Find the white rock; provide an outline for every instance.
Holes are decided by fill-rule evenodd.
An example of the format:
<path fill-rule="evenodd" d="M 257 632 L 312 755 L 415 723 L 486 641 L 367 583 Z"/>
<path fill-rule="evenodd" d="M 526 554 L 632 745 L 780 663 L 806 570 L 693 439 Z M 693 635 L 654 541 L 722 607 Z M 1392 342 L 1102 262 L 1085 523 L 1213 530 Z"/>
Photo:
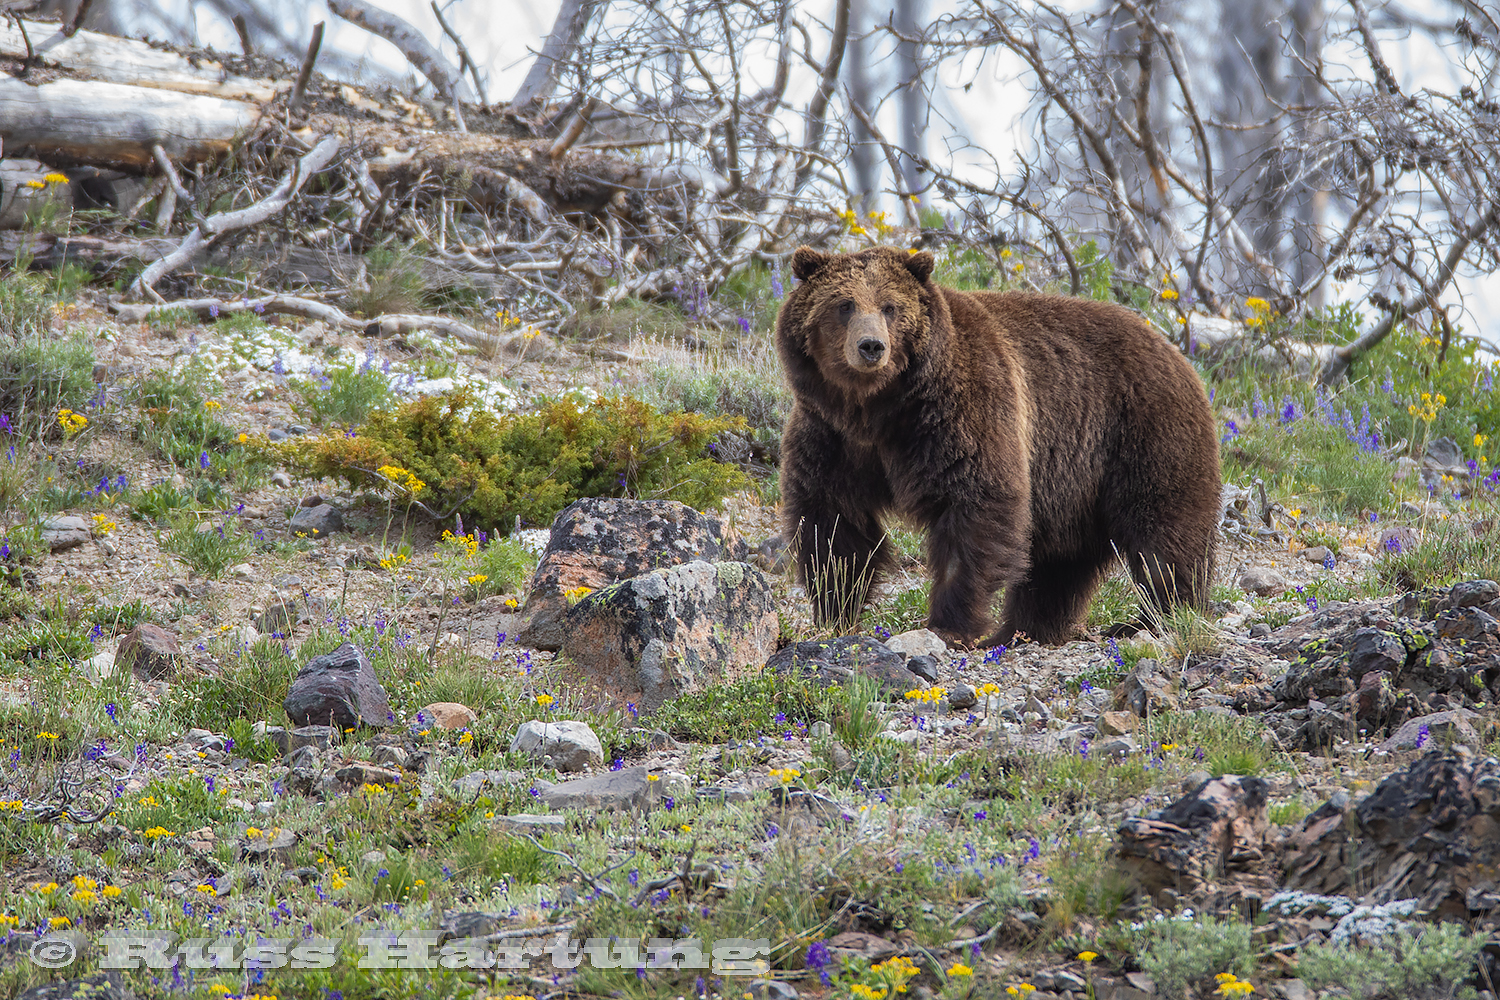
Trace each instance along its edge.
<path fill-rule="evenodd" d="M 885 645 L 892 650 L 911 657 L 924 655 L 941 656 L 949 649 L 943 639 L 928 629 L 922 628 L 901 633 L 885 641 Z"/>
<path fill-rule="evenodd" d="M 566 772 L 581 771 L 592 765 L 601 765 L 604 760 L 602 747 L 596 735 L 586 723 L 568 720 L 552 723 L 528 721 L 519 728 L 510 747 L 511 752 L 520 751 L 545 762 L 550 758 L 551 763 L 557 770 Z"/>

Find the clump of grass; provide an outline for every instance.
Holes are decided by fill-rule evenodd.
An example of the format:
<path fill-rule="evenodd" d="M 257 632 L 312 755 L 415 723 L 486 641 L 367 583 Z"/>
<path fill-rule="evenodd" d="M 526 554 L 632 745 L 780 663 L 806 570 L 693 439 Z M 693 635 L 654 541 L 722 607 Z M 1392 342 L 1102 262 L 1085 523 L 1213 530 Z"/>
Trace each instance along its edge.
<path fill-rule="evenodd" d="M 583 496 L 618 496 L 678 500 L 697 509 L 718 508 L 724 497 L 750 484 L 743 471 L 707 457 L 707 447 L 721 432 L 743 428 L 743 422 L 685 413 L 661 413 L 643 401 L 627 396 L 605 397 L 586 404 L 567 399 L 550 402 L 527 414 L 495 414 L 477 405 L 474 394 L 461 388 L 445 396 L 417 399 L 393 411 L 372 413 L 356 436 L 334 435 L 294 440 L 281 447 L 289 462 L 307 474 L 341 479 L 353 486 L 390 488 L 391 478 L 370 471 L 393 467 L 416 478 L 403 488 L 432 511 L 461 512 L 466 522 L 490 530 L 511 531 L 517 524 L 548 525 L 567 504 Z"/>
<path fill-rule="evenodd" d="M 627 299 L 606 310 L 576 312 L 563 323 L 559 331 L 561 336 L 588 342 L 604 341 L 623 344 L 636 339 L 656 339 L 682 340 L 693 328 L 681 310 L 654 302 L 646 302 L 636 299 Z"/>
<path fill-rule="evenodd" d="M 345 364 L 332 367 L 323 372 L 314 371 L 309 379 L 288 379 L 288 386 L 298 398 L 290 401 L 295 413 L 315 424 L 337 423 L 347 427 L 361 423 L 373 409 L 389 407 L 396 397 L 386 376 L 373 366 L 373 352 L 359 365 Z"/>
<path fill-rule="evenodd" d="M 832 721 L 838 710 L 840 695 L 831 695 L 805 680 L 772 675 L 761 675 L 679 697 L 661 706 L 651 717 L 652 726 L 666 731 L 676 738 L 705 743 L 725 743 L 732 739 L 742 741 L 816 721 Z"/>
<path fill-rule="evenodd" d="M 876 603 L 866 614 L 866 626 L 878 633 L 882 630 L 894 634 L 924 627 L 930 611 L 927 585 L 918 585 L 901 591 Z"/>
<path fill-rule="evenodd" d="M 183 518 L 161 542 L 162 548 L 178 556 L 196 573 L 211 579 L 217 578 L 228 566 L 244 560 L 248 556 L 251 545 L 251 536 L 243 531 L 233 519 L 226 516 L 217 525 L 199 522 L 192 518 Z"/>
<path fill-rule="evenodd" d="M 363 316 L 372 317 L 388 313 L 407 313 L 419 311 L 428 304 L 428 286 L 422 272 L 421 261 L 408 251 L 389 248 L 376 248 L 364 256 L 361 279 L 352 284 L 344 297 L 348 308 Z"/>
<path fill-rule="evenodd" d="M 0 429 L 0 460 L 6 460 L 3 448 L 29 437 L 62 438 L 67 430 L 56 418 L 60 410 L 85 411 L 99 392 L 93 377 L 95 357 L 91 346 L 80 338 L 58 338 L 28 318 L 4 315 L 23 310 L 15 301 L 18 293 L 8 289 L 8 282 L 0 282 L 0 415 L 6 419 L 8 430 Z M 9 323 L 17 324 L 9 331 L 2 327 Z"/>
<path fill-rule="evenodd" d="M 1087 628 L 1092 631 L 1102 631 L 1114 625 L 1130 624 L 1136 621 L 1140 614 L 1140 603 L 1135 587 L 1127 575 L 1116 572 L 1105 578 L 1091 601 L 1086 621 Z"/>
<path fill-rule="evenodd" d="M 1385 586 L 1409 591 L 1431 586 L 1442 586 L 1466 579 L 1500 579 L 1500 523 L 1493 518 L 1472 526 L 1449 520 L 1429 524 L 1416 545 L 1405 549 L 1394 547 L 1382 553 L 1378 566 L 1378 577 Z"/>
<path fill-rule="evenodd" d="M 861 750 L 871 745 L 884 729 L 884 719 L 873 707 L 872 703 L 881 698 L 881 684 L 877 679 L 857 674 L 849 679 L 841 688 L 842 698 L 837 713 L 831 721 L 833 734 L 850 750 Z"/>
<path fill-rule="evenodd" d="M 1214 776 L 1227 775 L 1259 775 L 1272 767 L 1274 755 L 1267 737 L 1269 730 L 1259 720 L 1202 712 L 1166 712 L 1152 717 L 1149 724 L 1152 743 L 1162 752 L 1189 757 Z"/>

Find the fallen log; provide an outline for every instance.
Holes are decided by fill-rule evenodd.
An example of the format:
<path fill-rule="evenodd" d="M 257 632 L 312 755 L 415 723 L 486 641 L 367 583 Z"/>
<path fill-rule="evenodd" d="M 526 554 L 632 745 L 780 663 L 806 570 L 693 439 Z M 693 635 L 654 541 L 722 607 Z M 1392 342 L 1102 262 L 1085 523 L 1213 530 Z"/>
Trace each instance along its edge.
<path fill-rule="evenodd" d="M 446 317 L 411 314 L 386 314 L 366 320 L 353 317 L 333 305 L 308 298 L 277 294 L 241 299 L 200 298 L 149 304 L 129 304 L 113 300 L 108 307 L 124 322 L 143 322 L 152 316 L 175 310 L 186 310 L 204 321 L 243 312 L 292 315 L 322 321 L 332 328 L 383 337 L 426 329 L 436 331 L 489 354 L 536 355 L 550 347 L 550 342 L 542 335 L 521 333 L 505 334 L 489 333 Z M 541 350 L 532 343 L 542 340 Z"/>
<path fill-rule="evenodd" d="M 159 145 L 177 162 L 195 163 L 214 159 L 229 151 L 234 140 L 257 126 L 261 118 L 260 108 L 246 102 L 115 83 L 65 79 L 35 86 L 14 78 L 0 75 L 0 130 L 7 155 L 28 155 L 56 166 L 79 164 L 116 167 L 146 173 L 153 161 L 153 147 Z"/>
<path fill-rule="evenodd" d="M 61 25 L 27 20 L 16 23 L 0 20 L 0 55 L 24 61 L 30 54 L 43 68 L 60 68 L 91 80 L 224 98 L 257 101 L 270 101 L 278 90 L 287 90 L 291 84 L 230 74 L 219 62 L 203 59 L 193 62 L 178 53 L 156 47 L 139 40 L 81 30 L 69 37 L 63 33 Z M 31 54 L 27 49 L 26 39 L 31 39 Z"/>

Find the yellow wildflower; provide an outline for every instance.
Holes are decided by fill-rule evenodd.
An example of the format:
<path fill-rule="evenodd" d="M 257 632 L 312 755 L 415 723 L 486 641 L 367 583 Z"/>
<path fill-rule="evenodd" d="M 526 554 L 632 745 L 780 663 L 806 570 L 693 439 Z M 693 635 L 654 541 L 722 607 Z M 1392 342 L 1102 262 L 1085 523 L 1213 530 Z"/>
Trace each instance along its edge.
<path fill-rule="evenodd" d="M 242 432 L 238 435 L 237 439 L 238 443 L 243 444 L 248 443 L 248 434 Z"/>
<path fill-rule="evenodd" d="M 1246 307 L 1257 313 L 1268 313 L 1270 310 L 1270 305 L 1266 299 L 1255 297 L 1246 298 Z"/>
<path fill-rule="evenodd" d="M 71 926 L 71 922 L 69 918 L 65 916 L 54 916 L 49 919 L 49 923 L 52 928 L 57 929 L 65 928 Z"/>
<path fill-rule="evenodd" d="M 947 975 L 955 977 L 968 977 L 973 975 L 973 969 L 962 963 L 956 963 L 947 970 Z"/>
<path fill-rule="evenodd" d="M 61 184 L 68 183 L 69 179 L 66 175 L 56 172 L 50 172 L 44 176 L 43 181 L 48 184 Z"/>
<path fill-rule="evenodd" d="M 551 706 L 555 701 L 554 697 L 549 694 L 542 694 L 535 697 L 538 705 L 545 708 Z"/>
<path fill-rule="evenodd" d="M 61 737 L 55 733 L 44 731 L 40 731 L 37 735 L 39 739 L 57 740 Z"/>
<path fill-rule="evenodd" d="M 801 776 L 800 770 L 793 768 L 775 768 L 768 771 L 771 777 L 779 780 L 783 784 L 787 784 Z"/>
<path fill-rule="evenodd" d="M 45 182 L 33 179 L 24 182 L 26 187 L 38 190 L 45 188 Z"/>
<path fill-rule="evenodd" d="M 123 891 L 119 886 L 109 885 L 100 890 L 100 894 L 107 899 L 112 899 L 121 896 Z"/>
<path fill-rule="evenodd" d="M 1479 433 L 1475 433 L 1473 440 L 1474 447 L 1478 448 L 1482 447 L 1487 440 L 1487 436 Z"/>
<path fill-rule="evenodd" d="M 1173 288 L 1168 287 L 1161 289 L 1160 296 L 1163 300 L 1170 301 L 1175 301 L 1179 299 L 1179 293 Z"/>
<path fill-rule="evenodd" d="M 1077 954 L 1077 959 L 1086 963 L 1091 963 L 1099 957 L 1098 954 L 1092 951 L 1084 951 Z"/>
<path fill-rule="evenodd" d="M 488 578 L 488 576 L 484 574 L 473 574 L 466 579 L 468 583 L 473 586 L 477 586 L 485 582 Z"/>

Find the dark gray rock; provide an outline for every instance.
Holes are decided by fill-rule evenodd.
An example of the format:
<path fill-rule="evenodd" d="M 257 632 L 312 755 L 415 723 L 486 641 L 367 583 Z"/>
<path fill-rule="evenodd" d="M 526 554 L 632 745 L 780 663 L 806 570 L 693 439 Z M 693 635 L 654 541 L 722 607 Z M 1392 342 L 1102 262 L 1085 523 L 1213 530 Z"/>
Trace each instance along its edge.
<path fill-rule="evenodd" d="M 19 994 L 15 1000 L 125 1000 L 135 996 L 133 991 L 127 992 L 121 972 L 112 970 L 107 972 L 98 972 L 75 979 L 51 982 L 32 987 Z"/>
<path fill-rule="evenodd" d="M 975 707 L 978 701 L 975 689 L 966 683 L 958 683 L 949 693 L 949 707 L 956 711 L 964 711 Z"/>
<path fill-rule="evenodd" d="M 638 766 L 550 785 L 539 784 L 541 801 L 554 810 L 585 809 L 624 809 L 641 808 L 655 801 L 660 796 L 656 788 L 661 782 L 649 781 L 649 768 Z"/>
<path fill-rule="evenodd" d="M 289 523 L 289 530 L 294 536 L 300 534 L 313 538 L 320 538 L 346 530 L 342 512 L 337 508 L 329 504 L 320 504 L 314 507 L 299 507 L 293 514 Z"/>
<path fill-rule="evenodd" d="M 335 772 L 336 779 L 347 787 L 357 787 L 365 785 L 388 785 L 399 784 L 402 779 L 400 772 L 368 763 L 357 762 L 341 768 Z"/>
<path fill-rule="evenodd" d="M 298 725 L 332 725 L 340 731 L 362 725 L 387 726 L 392 718 L 387 694 L 375 674 L 373 667 L 360 649 L 350 643 L 346 643 L 331 652 L 311 659 L 299 672 L 291 685 L 283 706 L 289 719 Z"/>
<path fill-rule="evenodd" d="M 798 642 L 777 652 L 765 662 L 766 669 L 779 674 L 791 674 L 802 677 L 814 677 L 827 686 L 844 683 L 856 674 L 877 679 L 886 693 L 899 697 L 908 691 L 927 686 L 922 678 L 908 669 L 904 657 L 870 636 L 850 635 L 828 640 Z"/>
<path fill-rule="evenodd" d="M 909 658 L 905 665 L 908 670 L 930 684 L 936 684 L 940 676 L 937 659 L 931 655 L 916 655 Z"/>

